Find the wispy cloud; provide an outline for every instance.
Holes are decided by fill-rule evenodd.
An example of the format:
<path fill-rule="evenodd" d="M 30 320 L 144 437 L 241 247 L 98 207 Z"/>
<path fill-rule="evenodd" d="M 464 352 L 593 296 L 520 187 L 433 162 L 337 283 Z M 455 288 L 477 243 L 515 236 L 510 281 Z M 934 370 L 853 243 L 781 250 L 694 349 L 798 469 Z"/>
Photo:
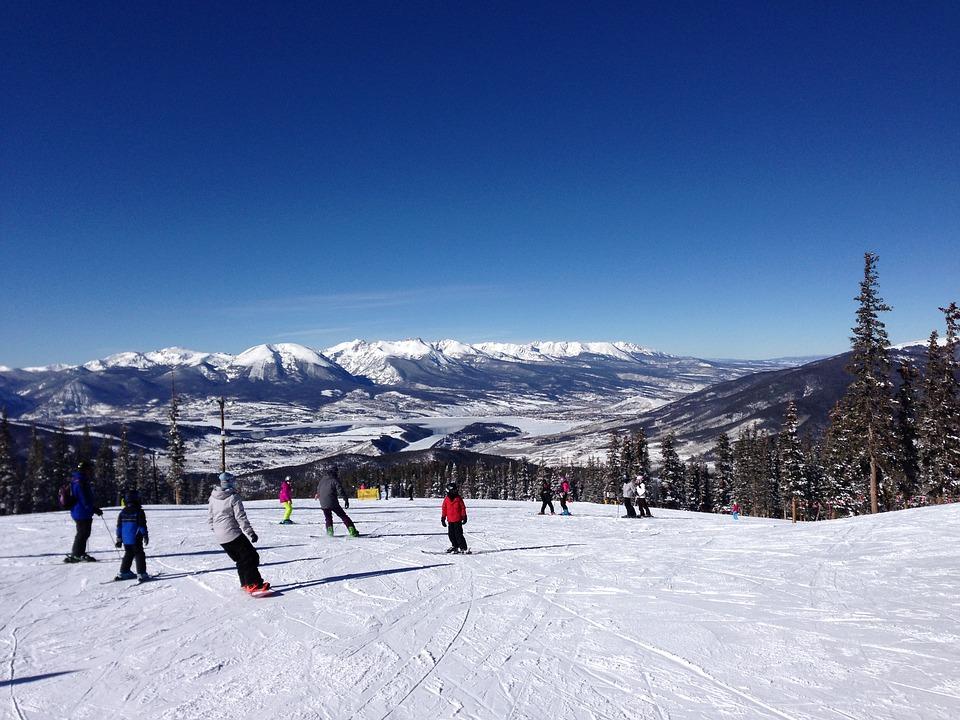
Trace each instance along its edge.
<path fill-rule="evenodd" d="M 474 299 L 503 291 L 495 286 L 485 285 L 465 285 L 461 286 L 442 286 L 382 291 L 318 294 L 271 298 L 235 304 L 223 308 L 224 313 L 235 314 L 272 313 L 315 313 L 321 311 L 355 311 L 410 306 L 440 300 L 447 302 L 459 299 Z"/>

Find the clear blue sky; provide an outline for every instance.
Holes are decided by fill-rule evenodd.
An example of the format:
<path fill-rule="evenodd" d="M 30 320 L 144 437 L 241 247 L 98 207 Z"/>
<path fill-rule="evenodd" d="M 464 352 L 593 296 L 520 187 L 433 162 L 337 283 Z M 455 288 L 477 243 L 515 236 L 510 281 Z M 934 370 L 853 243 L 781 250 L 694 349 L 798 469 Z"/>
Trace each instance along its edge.
<path fill-rule="evenodd" d="M 234 352 L 262 342 L 294 341 L 320 348 L 351 338 L 451 337 L 463 340 L 620 339 L 700 357 L 765 357 L 837 352 L 846 349 L 865 250 L 879 253 L 881 293 L 895 309 L 886 319 L 894 342 L 924 337 L 942 322 L 936 306 L 960 299 L 960 14 L 959 3 L 458 3 L 454 2 L 334 3 L 72 3 L 13 0 L 0 5 L 0 293 L 0 364 L 13 366 L 89 360 L 116 351 L 177 346 Z"/>

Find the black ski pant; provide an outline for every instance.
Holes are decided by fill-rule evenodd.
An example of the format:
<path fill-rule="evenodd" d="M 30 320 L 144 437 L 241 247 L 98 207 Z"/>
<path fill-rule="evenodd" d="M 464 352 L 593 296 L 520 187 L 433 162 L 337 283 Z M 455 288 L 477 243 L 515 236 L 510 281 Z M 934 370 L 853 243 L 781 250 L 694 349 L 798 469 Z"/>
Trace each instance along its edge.
<path fill-rule="evenodd" d="M 134 544 L 124 544 L 124 555 L 121 562 L 120 571 L 122 573 L 129 572 L 135 560 L 137 574 L 141 575 L 146 574 L 146 570 L 145 555 L 142 540 L 139 536 Z"/>
<path fill-rule="evenodd" d="M 325 528 L 333 528 L 333 522 L 332 515 L 335 514 L 340 518 L 347 528 L 355 527 L 353 523 L 342 507 L 338 504 L 332 508 L 322 508 L 325 521 Z"/>
<path fill-rule="evenodd" d="M 637 503 L 637 509 L 639 512 L 641 517 L 651 517 L 651 514 L 649 506 L 645 498 L 638 498 Z"/>
<path fill-rule="evenodd" d="M 544 514 L 545 508 L 549 507 L 551 514 L 555 514 L 554 507 L 551 500 L 543 500 L 541 509 L 539 514 Z"/>
<path fill-rule="evenodd" d="M 259 561 L 259 555 L 245 535 L 241 535 L 230 542 L 220 545 L 237 566 L 237 570 L 241 586 L 245 586 L 253 584 L 262 584 L 263 581 L 258 569 Z"/>
<path fill-rule="evenodd" d="M 631 518 L 636 518 L 637 515 L 634 509 L 633 503 L 631 498 L 625 497 L 624 496 L 623 500 L 626 511 L 626 517 Z"/>
<path fill-rule="evenodd" d="M 86 552 L 86 546 L 92 530 L 92 518 L 90 519 L 75 521 L 76 527 L 76 533 L 72 548 L 71 554 L 78 557 L 83 556 Z"/>
<path fill-rule="evenodd" d="M 468 547 L 463 533 L 462 522 L 448 522 L 447 526 L 448 530 L 448 537 L 452 547 L 456 548 L 462 551 L 466 551 Z"/>
<path fill-rule="evenodd" d="M 409 490 L 409 499 L 411 502 L 414 498 L 414 489 L 411 485 L 411 487 Z"/>

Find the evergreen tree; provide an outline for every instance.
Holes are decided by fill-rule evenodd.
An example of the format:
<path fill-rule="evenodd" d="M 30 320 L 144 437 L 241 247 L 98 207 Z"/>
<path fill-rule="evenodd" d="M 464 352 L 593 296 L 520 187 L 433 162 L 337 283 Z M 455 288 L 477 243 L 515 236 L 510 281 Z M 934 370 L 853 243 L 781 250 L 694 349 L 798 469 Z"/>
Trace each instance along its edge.
<path fill-rule="evenodd" d="M 168 448 L 169 468 L 167 474 L 167 479 L 173 493 L 174 503 L 178 505 L 183 504 L 185 491 L 185 452 L 184 443 L 178 427 L 179 413 L 179 401 L 175 391 L 171 394 L 171 400 L 169 413 L 170 425 L 168 433 Z"/>
<path fill-rule="evenodd" d="M 918 443 L 918 428 L 916 388 L 918 377 L 916 369 L 909 362 L 901 362 L 898 368 L 901 382 L 896 399 L 896 441 L 898 450 L 897 455 L 897 483 L 896 492 L 900 499 L 896 504 L 901 508 L 909 506 L 911 500 L 919 491 L 920 465 Z"/>
<path fill-rule="evenodd" d="M 619 497 L 619 489 L 622 484 L 624 479 L 621 464 L 621 446 L 620 435 L 611 432 L 610 443 L 608 447 L 606 468 L 608 481 Z"/>
<path fill-rule="evenodd" d="M 9 427 L 7 411 L 3 408 L 0 418 L 0 515 L 14 514 L 20 493 L 20 479 L 16 461 L 16 450 Z"/>
<path fill-rule="evenodd" d="M 91 438 L 89 425 L 85 424 L 82 433 L 81 438 L 76 451 L 76 461 L 78 464 L 83 461 L 90 462 L 93 460 L 92 442 Z"/>
<path fill-rule="evenodd" d="M 128 433 L 127 426 L 123 425 L 121 429 L 121 440 L 118 452 L 116 458 L 116 476 L 118 485 L 121 489 L 125 489 L 134 482 L 134 464 L 132 459 L 127 435 Z"/>
<path fill-rule="evenodd" d="M 859 431 L 848 421 L 851 416 L 840 400 L 832 411 L 825 441 L 823 466 L 825 487 L 824 494 L 830 509 L 830 517 L 844 517 L 857 514 L 863 510 L 865 502 L 864 481 L 861 456 L 855 450 L 856 444 L 852 436 Z"/>
<path fill-rule="evenodd" d="M 18 512 L 22 513 L 35 512 L 41 512 L 51 509 L 53 490 L 46 465 L 44 443 L 33 426 L 31 434 L 31 443 L 25 476 L 21 491 L 21 500 Z"/>
<path fill-rule="evenodd" d="M 846 392 L 844 407 L 851 415 L 847 420 L 858 430 L 850 439 L 869 467 L 870 510 L 875 513 L 879 511 L 880 476 L 883 468 L 890 465 L 889 459 L 894 445 L 892 396 L 889 376 L 890 364 L 888 353 L 889 340 L 884 324 L 879 317 L 880 313 L 891 311 L 891 307 L 885 304 L 878 294 L 877 255 L 866 252 L 864 274 L 858 297 L 857 322 L 853 329 L 851 361 L 846 369 L 853 375 L 853 381 Z"/>
<path fill-rule="evenodd" d="M 721 512 L 731 504 L 731 493 L 734 483 L 734 470 L 733 451 L 729 438 L 726 433 L 721 433 L 718 437 L 714 448 L 715 464 L 713 479 L 713 490 L 712 495 L 713 503 L 712 512 Z"/>
<path fill-rule="evenodd" d="M 118 504 L 119 489 L 116 481 L 115 468 L 115 454 L 109 437 L 104 436 L 96 456 L 94 467 L 94 477 L 93 482 L 94 492 L 98 502 L 104 505 L 109 504 Z"/>
<path fill-rule="evenodd" d="M 69 440 L 62 422 L 53 436 L 51 443 L 48 467 L 48 474 L 52 490 L 48 504 L 51 509 L 59 509 L 57 495 L 60 485 L 69 481 L 73 464 L 71 461 Z"/>
<path fill-rule="evenodd" d="M 673 508 L 680 508 L 685 507 L 685 475 L 684 466 L 676 450 L 676 441 L 675 436 L 671 431 L 663 439 L 661 443 L 661 461 L 659 481 L 660 495 L 660 502 L 664 507 Z"/>
<path fill-rule="evenodd" d="M 945 314 L 946 334 L 946 341 L 944 349 L 942 401 L 943 405 L 942 414 L 944 427 L 942 464 L 944 476 L 944 492 L 955 500 L 960 496 L 960 359 L 957 354 L 960 350 L 960 310 L 956 303 L 951 303 L 948 307 L 939 309 Z"/>
<path fill-rule="evenodd" d="M 701 511 L 703 502 L 703 485 L 704 467 L 702 459 L 700 456 L 689 458 L 684 475 L 684 494 L 683 492 L 684 503 L 683 507 L 690 511 Z"/>
<path fill-rule="evenodd" d="M 798 432 L 798 421 L 796 403 L 791 399 L 788 403 L 778 445 L 780 456 L 780 466 L 782 482 L 782 495 L 787 504 L 788 513 L 792 512 L 792 507 L 795 503 L 797 514 L 802 514 L 807 484 L 805 464 Z"/>

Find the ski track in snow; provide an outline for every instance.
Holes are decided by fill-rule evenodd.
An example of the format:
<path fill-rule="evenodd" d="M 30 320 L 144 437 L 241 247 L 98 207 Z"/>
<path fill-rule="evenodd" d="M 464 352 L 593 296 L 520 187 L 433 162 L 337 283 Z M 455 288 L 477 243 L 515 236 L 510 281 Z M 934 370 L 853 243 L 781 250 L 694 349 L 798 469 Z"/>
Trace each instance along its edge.
<path fill-rule="evenodd" d="M 439 522 L 439 500 L 396 500 L 352 504 L 348 511 L 365 537 L 350 539 L 338 521 L 335 538 L 314 535 L 318 510 L 312 501 L 295 501 L 295 525 L 278 526 L 281 511 L 274 502 L 247 502 L 248 514 L 258 534 L 262 573 L 279 591 L 275 597 L 254 599 L 241 592 L 234 565 L 213 541 L 203 507 L 147 507 L 152 543 L 147 549 L 148 571 L 163 574 L 147 585 L 107 582 L 119 564 L 106 532 L 95 523 L 89 549 L 101 562 L 65 566 L 58 561 L 72 541 L 73 524 L 65 513 L 0 518 L 0 537 L 9 540 L 0 555 L 6 585 L 0 604 L 0 632 L 9 699 L 0 714 L 16 720 L 276 717 L 375 720 L 471 719 L 484 720 L 690 720 L 953 719 L 960 716 L 960 582 L 959 505 L 824 523 L 798 524 L 657 510 L 653 520 L 614 519 L 613 507 L 576 503 L 572 517 L 534 515 L 535 504 L 468 500 L 470 556 L 425 556 L 421 550 L 441 551 L 448 543 Z"/>

